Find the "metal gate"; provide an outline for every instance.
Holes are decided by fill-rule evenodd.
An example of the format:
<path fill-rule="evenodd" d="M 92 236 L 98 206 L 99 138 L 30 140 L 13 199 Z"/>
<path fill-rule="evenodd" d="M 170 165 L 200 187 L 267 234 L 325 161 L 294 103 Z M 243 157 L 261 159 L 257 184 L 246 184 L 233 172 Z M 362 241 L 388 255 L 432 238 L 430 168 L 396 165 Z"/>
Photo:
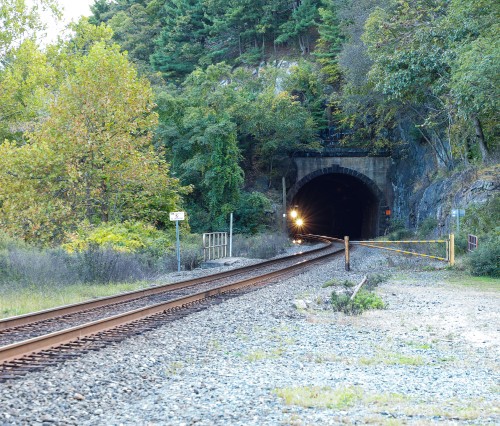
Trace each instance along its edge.
<path fill-rule="evenodd" d="M 477 236 L 470 234 L 468 234 L 468 242 L 467 246 L 468 252 L 474 251 L 478 246 L 478 240 Z"/>
<path fill-rule="evenodd" d="M 212 233 L 203 233 L 203 245 L 204 261 L 212 260 L 227 257 L 227 251 L 228 241 L 227 232 L 216 232 Z"/>
<path fill-rule="evenodd" d="M 345 264 L 346 270 L 350 270 L 350 263 L 349 244 L 357 245 L 384 250 L 422 257 L 434 259 L 447 262 L 452 266 L 455 264 L 455 251 L 454 234 L 450 234 L 447 239 L 439 240 L 409 240 L 399 241 L 377 240 L 355 241 L 350 241 L 348 236 L 345 237 Z M 413 247 L 421 245 L 423 244 L 429 247 L 433 245 L 444 245 L 442 250 L 446 256 L 440 256 L 423 253 L 410 249 Z M 408 249 L 404 250 L 398 247 L 387 247 L 387 245 L 405 246 Z"/>

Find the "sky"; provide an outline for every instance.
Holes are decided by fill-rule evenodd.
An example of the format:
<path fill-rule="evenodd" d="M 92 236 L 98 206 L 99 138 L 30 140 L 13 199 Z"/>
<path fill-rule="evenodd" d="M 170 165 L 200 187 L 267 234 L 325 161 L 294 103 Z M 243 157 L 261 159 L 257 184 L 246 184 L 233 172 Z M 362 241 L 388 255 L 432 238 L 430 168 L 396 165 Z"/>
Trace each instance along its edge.
<path fill-rule="evenodd" d="M 58 0 L 58 2 L 64 9 L 64 19 L 68 24 L 72 19 L 77 20 L 81 16 L 90 16 L 90 5 L 94 3 L 94 0 Z"/>
<path fill-rule="evenodd" d="M 80 16 L 91 16 L 90 7 L 94 2 L 96 0 L 57 0 L 63 11 L 63 17 L 62 22 L 56 24 L 50 16 L 41 16 L 47 22 L 47 40 L 44 42 L 49 43 L 54 41 L 57 39 L 57 35 L 72 21 L 78 21 Z"/>

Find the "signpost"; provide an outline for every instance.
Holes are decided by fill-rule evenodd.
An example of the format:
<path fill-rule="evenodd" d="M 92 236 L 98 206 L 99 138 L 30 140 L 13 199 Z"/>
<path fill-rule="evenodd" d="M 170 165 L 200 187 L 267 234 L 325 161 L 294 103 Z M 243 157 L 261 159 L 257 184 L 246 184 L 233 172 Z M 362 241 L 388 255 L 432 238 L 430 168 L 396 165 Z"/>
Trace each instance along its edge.
<path fill-rule="evenodd" d="M 178 272 L 180 272 L 180 244 L 179 225 L 179 221 L 184 220 L 185 220 L 185 212 L 170 212 L 169 217 L 170 215 L 170 221 L 175 221 L 176 223 L 176 250 L 177 262 Z"/>
<path fill-rule="evenodd" d="M 456 218 L 457 229 L 457 233 L 459 232 L 460 228 L 460 217 L 463 217 L 465 214 L 465 210 L 463 209 L 452 209 L 452 217 Z"/>

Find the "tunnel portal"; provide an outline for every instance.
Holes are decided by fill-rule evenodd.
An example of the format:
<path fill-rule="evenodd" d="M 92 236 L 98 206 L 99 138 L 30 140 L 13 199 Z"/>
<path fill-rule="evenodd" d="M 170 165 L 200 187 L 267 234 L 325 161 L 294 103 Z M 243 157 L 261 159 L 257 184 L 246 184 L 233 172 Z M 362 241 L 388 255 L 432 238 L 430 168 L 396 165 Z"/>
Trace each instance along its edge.
<path fill-rule="evenodd" d="M 320 235 L 325 235 L 340 238 L 348 236 L 352 239 L 366 239 L 378 236 L 379 230 L 380 208 L 384 203 L 381 196 L 367 178 L 363 181 L 359 177 L 343 173 L 325 173 L 299 184 L 296 188 L 292 188 L 292 194 L 290 207 L 297 210 L 304 221 L 303 229 L 299 230 L 292 224 L 291 230 Z"/>

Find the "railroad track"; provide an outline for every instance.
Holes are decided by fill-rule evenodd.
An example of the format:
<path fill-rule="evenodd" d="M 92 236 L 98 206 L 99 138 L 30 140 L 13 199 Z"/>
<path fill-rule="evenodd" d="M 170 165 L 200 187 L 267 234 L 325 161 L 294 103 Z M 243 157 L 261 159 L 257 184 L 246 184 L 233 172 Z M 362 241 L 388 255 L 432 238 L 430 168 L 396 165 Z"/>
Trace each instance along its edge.
<path fill-rule="evenodd" d="M 112 343 L 120 341 L 131 335 L 138 334 L 206 307 L 211 304 L 220 302 L 250 288 L 293 274 L 300 270 L 327 259 L 343 250 L 343 246 L 333 244 L 335 239 L 316 236 L 307 236 L 308 239 L 325 242 L 325 246 L 299 254 L 284 257 L 233 270 L 198 278 L 127 293 L 11 318 L 0 320 L 0 381 L 5 381 L 68 359 L 92 350 L 97 350 Z"/>

